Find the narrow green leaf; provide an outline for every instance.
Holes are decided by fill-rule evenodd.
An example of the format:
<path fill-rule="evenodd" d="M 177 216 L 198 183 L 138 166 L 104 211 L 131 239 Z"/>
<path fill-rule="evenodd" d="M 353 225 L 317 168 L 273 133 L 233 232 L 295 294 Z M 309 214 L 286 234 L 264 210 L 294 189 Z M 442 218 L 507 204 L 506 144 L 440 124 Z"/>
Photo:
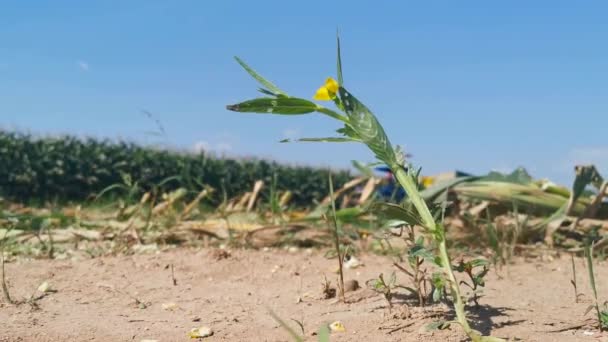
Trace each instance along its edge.
<path fill-rule="evenodd" d="M 327 108 L 320 105 L 317 105 L 317 106 L 316 110 L 320 113 L 324 114 L 328 116 L 343 122 L 346 124 L 348 123 L 348 118 L 345 116 L 333 110 Z"/>
<path fill-rule="evenodd" d="M 433 253 L 432 253 L 423 246 L 418 245 L 414 245 L 408 252 L 409 256 L 414 258 L 418 257 L 428 261 L 432 262 L 434 257 Z"/>
<path fill-rule="evenodd" d="M 442 321 L 438 321 L 430 323 L 426 326 L 426 330 L 429 331 L 439 330 L 443 330 L 448 328 L 450 324 L 450 322 Z"/>
<path fill-rule="evenodd" d="M 360 142 L 360 140 L 344 137 L 324 137 L 322 138 L 300 138 L 292 140 L 288 139 L 284 139 L 279 142 L 285 143 L 290 142 L 340 142 L 338 143 L 345 142 Z"/>
<path fill-rule="evenodd" d="M 292 337 L 293 341 L 299 342 L 303 342 L 304 340 L 301 336 L 296 333 L 289 325 L 271 310 L 269 310 L 269 312 L 272 317 L 276 322 L 280 324 L 283 329 Z"/>
<path fill-rule="evenodd" d="M 406 222 L 411 225 L 422 225 L 422 221 L 418 214 L 414 211 L 403 207 L 399 205 L 391 203 L 383 203 L 379 202 L 373 204 L 370 208 L 370 210 L 377 215 L 381 216 L 386 219 L 398 220 L 402 220 Z"/>
<path fill-rule="evenodd" d="M 272 114 L 297 115 L 311 113 L 316 111 L 316 104 L 308 100 L 297 98 L 280 97 L 278 98 L 259 98 L 232 105 L 225 107 L 229 110 L 239 112 L 257 113 Z"/>
<path fill-rule="evenodd" d="M 428 202 L 433 202 L 439 197 L 443 194 L 449 189 L 461 183 L 468 182 L 472 182 L 479 179 L 479 177 L 471 176 L 466 176 L 464 177 L 459 177 L 438 182 L 434 184 L 420 192 L 420 195 Z"/>
<path fill-rule="evenodd" d="M 469 261 L 469 262 L 472 267 L 478 267 L 485 266 L 489 265 L 489 262 L 487 260 L 483 259 L 476 259 Z"/>
<path fill-rule="evenodd" d="M 590 242 L 584 246 L 584 253 L 586 258 L 590 284 L 591 286 L 594 299 L 594 308 L 595 306 L 598 322 L 601 331 L 602 327 L 602 319 L 598 301 L 597 290 L 594 272 L 593 263 L 593 251 L 594 245 Z"/>
<path fill-rule="evenodd" d="M 278 95 L 268 90 L 263 88 L 259 88 L 258 91 L 266 95 L 272 96 L 276 96 Z"/>
<path fill-rule="evenodd" d="M 238 57 L 234 56 L 235 60 L 255 79 L 267 89 L 271 92 L 276 95 L 283 95 L 287 96 L 287 94 L 280 89 L 275 85 L 263 77 L 250 67 L 242 60 Z"/>
<path fill-rule="evenodd" d="M 336 34 L 337 42 L 337 72 L 338 82 L 341 86 L 342 85 L 344 84 L 342 72 L 341 54 L 340 41 L 339 34 L 338 30 Z"/>
<path fill-rule="evenodd" d="M 327 324 L 323 324 L 320 328 L 318 332 L 318 342 L 330 342 L 330 332 L 329 328 Z"/>

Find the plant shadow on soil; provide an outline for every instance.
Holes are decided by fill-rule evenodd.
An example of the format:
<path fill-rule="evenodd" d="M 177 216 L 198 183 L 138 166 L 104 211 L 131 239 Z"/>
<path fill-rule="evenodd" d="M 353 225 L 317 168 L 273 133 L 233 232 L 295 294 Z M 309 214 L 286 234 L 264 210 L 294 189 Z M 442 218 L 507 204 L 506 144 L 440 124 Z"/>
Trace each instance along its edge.
<path fill-rule="evenodd" d="M 480 305 L 478 306 L 467 306 L 468 318 L 472 328 L 487 336 L 492 335 L 492 330 L 508 326 L 514 326 L 527 321 L 523 319 L 517 320 L 510 320 L 498 323 L 494 323 L 493 320 L 497 317 L 509 317 L 508 311 L 515 311 L 514 309 L 507 307 L 493 307 L 489 305 Z M 417 297 L 411 294 L 397 293 L 393 293 L 393 304 L 403 304 L 418 307 Z M 456 319 L 455 310 L 449 305 L 450 310 L 446 311 L 443 318 L 447 321 L 451 321 Z M 462 341 L 467 341 L 466 339 Z"/>
<path fill-rule="evenodd" d="M 491 335 L 492 330 L 508 326 L 518 325 L 519 324 L 525 322 L 525 320 L 509 320 L 505 322 L 493 323 L 492 319 L 496 317 L 508 316 L 508 311 L 515 311 L 514 309 L 503 307 L 492 307 L 488 305 L 481 305 L 469 309 L 469 317 L 472 328 L 477 330 L 487 336 Z"/>

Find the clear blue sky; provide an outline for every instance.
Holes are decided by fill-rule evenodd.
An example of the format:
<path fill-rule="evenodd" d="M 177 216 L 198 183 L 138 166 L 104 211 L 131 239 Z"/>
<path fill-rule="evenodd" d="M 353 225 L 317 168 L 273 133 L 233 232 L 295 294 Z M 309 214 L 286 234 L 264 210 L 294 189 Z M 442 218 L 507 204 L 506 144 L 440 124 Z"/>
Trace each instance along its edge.
<path fill-rule="evenodd" d="M 522 165 L 538 177 L 546 177 L 569 185 L 576 162 L 595 162 L 608 177 L 608 4 L 600 1 L 466 1 L 221 1 L 45 1 L 37 2 L 3 1 L 0 10 L 0 126 L 45 134 L 65 133 L 129 139 L 146 143 L 160 143 L 181 148 L 204 147 L 233 155 L 269 157 L 298 164 L 348 166 L 351 160 L 372 161 L 372 155 L 362 146 L 346 144 L 278 144 L 283 137 L 329 136 L 338 125 L 322 116 L 283 117 L 239 114 L 225 110 L 225 105 L 257 96 L 256 84 L 231 58 L 236 54 L 294 96 L 310 97 L 327 76 L 335 74 L 335 29 L 342 31 L 345 85 L 377 114 L 394 143 L 405 145 L 425 174 L 457 169 L 481 174 L 493 169 L 506 171 Z M 156 126 L 142 114 L 142 109 L 152 112 L 168 131 L 165 139 L 146 134 Z"/>

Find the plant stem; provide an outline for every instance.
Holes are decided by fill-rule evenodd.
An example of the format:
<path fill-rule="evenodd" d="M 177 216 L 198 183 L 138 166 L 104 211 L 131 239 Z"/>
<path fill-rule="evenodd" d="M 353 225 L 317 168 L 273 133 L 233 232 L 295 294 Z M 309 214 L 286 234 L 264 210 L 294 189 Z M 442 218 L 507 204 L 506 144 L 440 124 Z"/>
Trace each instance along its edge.
<path fill-rule="evenodd" d="M 336 215 L 336 211 L 334 193 L 332 175 L 331 177 L 331 170 L 329 173 L 329 183 L 331 203 L 332 215 L 334 228 L 334 232 L 335 246 L 338 259 L 339 269 L 339 292 L 341 301 L 344 303 L 346 302 L 345 297 L 344 286 L 343 265 L 344 255 L 340 251 L 339 227 L 339 223 L 338 219 Z"/>
<path fill-rule="evenodd" d="M 571 281 L 572 284 L 574 288 L 575 299 L 575 303 L 578 303 L 578 295 L 577 284 L 576 269 L 574 257 L 574 254 L 571 254 L 571 261 L 573 277 Z"/>
<path fill-rule="evenodd" d="M 438 246 L 442 266 L 450 284 L 451 294 L 458 322 L 469 337 L 473 342 L 481 341 L 481 336 L 472 330 L 468 322 L 465 311 L 465 306 L 460 291 L 459 286 L 452 269 L 450 259 L 447 251 L 447 247 L 444 228 L 437 225 L 425 201 L 420 195 L 415 181 L 401 166 L 392 167 L 396 178 L 404 188 L 410 200 L 417 210 L 422 219 L 423 224 L 432 234 Z"/>
<path fill-rule="evenodd" d="M 593 265 L 593 244 L 590 242 L 584 249 L 587 262 L 587 266 L 589 277 L 590 282 L 594 299 L 594 308 L 595 306 L 598 322 L 599 330 L 603 332 L 603 329 L 600 310 L 598 301 L 596 284 L 595 279 Z"/>

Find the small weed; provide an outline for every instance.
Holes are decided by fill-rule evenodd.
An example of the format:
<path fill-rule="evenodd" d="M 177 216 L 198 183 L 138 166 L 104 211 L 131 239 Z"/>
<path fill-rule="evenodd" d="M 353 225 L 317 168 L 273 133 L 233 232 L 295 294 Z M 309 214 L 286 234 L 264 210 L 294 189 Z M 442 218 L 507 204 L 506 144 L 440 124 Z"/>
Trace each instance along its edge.
<path fill-rule="evenodd" d="M 366 282 L 366 285 L 373 290 L 383 295 L 389 307 L 389 312 L 393 311 L 392 310 L 392 301 L 394 289 L 400 286 L 396 286 L 396 275 L 393 271 L 387 283 L 382 273 L 375 279 L 371 279 Z"/>
<path fill-rule="evenodd" d="M 459 264 L 453 267 L 456 271 L 465 273 L 468 277 L 470 281 L 460 281 L 460 284 L 466 285 L 468 287 L 472 290 L 472 294 L 470 299 L 474 302 L 476 307 L 480 307 L 479 306 L 478 300 L 481 293 L 480 287 L 485 287 L 485 282 L 484 278 L 487 274 L 489 270 L 487 261 L 482 259 L 477 259 L 466 262 L 461 260 Z M 475 268 L 479 268 L 479 267 L 483 268 L 479 271 L 475 273 Z"/>
<path fill-rule="evenodd" d="M 336 295 L 336 289 L 331 287 L 331 283 L 324 275 L 324 282 L 320 285 L 322 285 L 322 290 L 323 298 L 326 299 L 330 299 L 335 297 Z"/>
<path fill-rule="evenodd" d="M 397 263 L 392 264 L 408 276 L 411 280 L 413 287 L 403 287 L 418 297 L 418 304 L 421 306 L 425 306 L 429 294 L 428 291 L 428 286 L 430 280 L 427 274 L 427 270 L 422 267 L 426 260 L 432 260 L 434 257 L 432 253 L 424 246 L 424 239 L 421 237 L 415 240 L 414 227 L 409 226 L 408 240 L 412 246 L 408 249 L 407 258 L 408 265 L 411 271 L 402 266 Z"/>

